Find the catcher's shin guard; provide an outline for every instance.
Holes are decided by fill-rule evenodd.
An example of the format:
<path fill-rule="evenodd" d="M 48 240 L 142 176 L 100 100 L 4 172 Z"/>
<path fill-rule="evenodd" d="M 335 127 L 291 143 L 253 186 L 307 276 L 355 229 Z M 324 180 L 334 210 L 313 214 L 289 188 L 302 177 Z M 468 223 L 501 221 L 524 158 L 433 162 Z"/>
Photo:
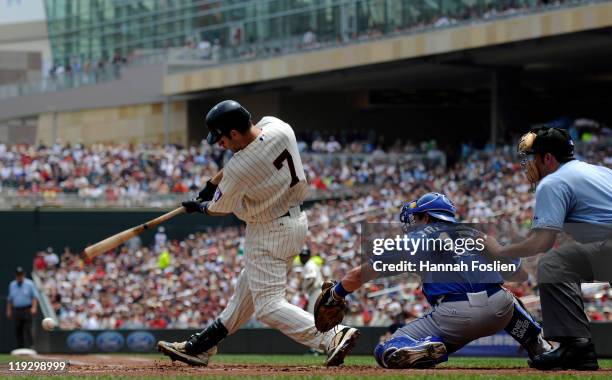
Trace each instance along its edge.
<path fill-rule="evenodd" d="M 541 334 L 543 332 L 541 327 L 524 307 L 520 300 L 515 297 L 514 304 L 514 309 L 512 318 L 504 330 L 516 340 L 527 352 L 531 359 L 538 355 L 551 350 L 552 348 L 551 344 L 544 339 Z"/>
<path fill-rule="evenodd" d="M 220 319 L 216 319 L 213 323 L 200 332 L 194 334 L 187 340 L 185 348 L 186 352 L 193 355 L 205 352 L 218 345 L 228 334 L 228 332 L 224 325 L 221 323 Z"/>

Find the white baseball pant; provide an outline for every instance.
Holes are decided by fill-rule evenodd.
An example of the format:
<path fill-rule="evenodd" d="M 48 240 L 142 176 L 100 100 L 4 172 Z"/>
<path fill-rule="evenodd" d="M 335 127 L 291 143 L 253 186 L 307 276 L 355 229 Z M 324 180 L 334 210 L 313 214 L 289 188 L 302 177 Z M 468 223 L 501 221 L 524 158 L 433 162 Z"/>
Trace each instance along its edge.
<path fill-rule="evenodd" d="M 282 332 L 299 343 L 315 349 L 326 350 L 335 334 L 334 329 L 322 334 L 315 328 L 313 315 L 290 303 L 285 299 L 287 275 L 294 258 L 299 252 L 305 240 L 308 228 L 306 213 L 302 211 L 299 215 L 282 217 L 270 222 L 260 223 L 249 223 L 246 228 L 245 246 L 246 266 L 240 273 L 234 293 L 220 316 L 221 321 L 230 334 L 239 329 L 254 313 L 259 321 Z M 339 325 L 338 330 L 345 326 Z"/>

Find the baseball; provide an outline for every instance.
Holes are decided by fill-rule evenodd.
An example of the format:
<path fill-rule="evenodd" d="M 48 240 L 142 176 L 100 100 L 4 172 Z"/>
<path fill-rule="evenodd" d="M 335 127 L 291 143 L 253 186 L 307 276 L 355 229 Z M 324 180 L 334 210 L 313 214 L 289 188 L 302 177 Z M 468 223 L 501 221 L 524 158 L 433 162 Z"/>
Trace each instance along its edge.
<path fill-rule="evenodd" d="M 42 324 L 43 329 L 49 331 L 50 331 L 54 330 L 57 325 L 56 321 L 52 318 L 46 317 L 48 318 L 43 319 Z"/>

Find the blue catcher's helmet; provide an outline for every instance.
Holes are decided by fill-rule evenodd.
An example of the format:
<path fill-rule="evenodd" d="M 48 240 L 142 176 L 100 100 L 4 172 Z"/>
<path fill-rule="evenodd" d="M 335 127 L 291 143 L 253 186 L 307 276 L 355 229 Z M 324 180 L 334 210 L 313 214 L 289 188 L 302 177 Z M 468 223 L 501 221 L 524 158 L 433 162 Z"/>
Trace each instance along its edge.
<path fill-rule="evenodd" d="M 431 192 L 420 197 L 418 200 L 409 202 L 403 206 L 400 215 L 400 219 L 401 223 L 414 224 L 414 213 L 426 213 L 432 217 L 444 221 L 456 223 L 455 213 L 456 209 L 450 199 L 443 194 Z"/>

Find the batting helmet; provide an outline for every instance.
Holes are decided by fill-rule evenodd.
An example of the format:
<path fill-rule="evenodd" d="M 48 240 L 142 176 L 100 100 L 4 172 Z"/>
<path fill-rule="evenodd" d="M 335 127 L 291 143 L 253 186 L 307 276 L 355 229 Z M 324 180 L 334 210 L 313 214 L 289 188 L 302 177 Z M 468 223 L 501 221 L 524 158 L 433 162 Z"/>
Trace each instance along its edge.
<path fill-rule="evenodd" d="M 441 220 L 456 223 L 457 221 L 455 217 L 456 208 L 452 203 L 449 198 L 442 194 L 434 192 L 431 192 L 424 195 L 417 200 L 408 203 L 403 206 L 400 215 L 400 221 L 403 223 L 414 224 L 414 213 L 426 213 L 432 217 Z"/>
<path fill-rule="evenodd" d="M 251 125 L 251 116 L 249 112 L 237 102 L 233 100 L 226 100 L 217 104 L 210 110 L 206 116 L 205 123 L 209 132 L 207 138 L 207 142 L 210 144 L 214 144 L 220 140 L 222 135 L 229 136 L 230 130 L 236 130 L 240 132 L 246 132 Z"/>

